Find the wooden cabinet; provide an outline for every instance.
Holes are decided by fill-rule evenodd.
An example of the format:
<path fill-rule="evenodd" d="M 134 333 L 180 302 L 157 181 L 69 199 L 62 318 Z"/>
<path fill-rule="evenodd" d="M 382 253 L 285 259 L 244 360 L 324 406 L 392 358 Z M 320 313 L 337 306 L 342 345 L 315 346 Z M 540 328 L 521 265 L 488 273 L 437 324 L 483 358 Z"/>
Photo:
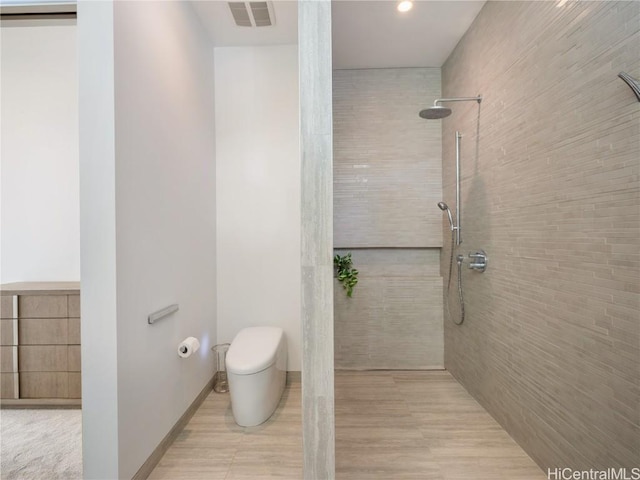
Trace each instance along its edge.
<path fill-rule="evenodd" d="M 81 394 L 80 375 L 81 368 L 80 351 L 80 306 L 79 283 L 24 283 L 3 285 L 0 308 L 1 387 L 0 396 L 4 399 L 40 399 L 40 404 L 45 405 L 47 400 L 55 401 L 61 399 L 80 399 Z"/>
<path fill-rule="evenodd" d="M 0 303 L 0 398 L 14 399 L 18 398 L 19 390 L 18 357 L 18 331 L 17 308 L 17 299 L 12 296 L 1 296 Z"/>

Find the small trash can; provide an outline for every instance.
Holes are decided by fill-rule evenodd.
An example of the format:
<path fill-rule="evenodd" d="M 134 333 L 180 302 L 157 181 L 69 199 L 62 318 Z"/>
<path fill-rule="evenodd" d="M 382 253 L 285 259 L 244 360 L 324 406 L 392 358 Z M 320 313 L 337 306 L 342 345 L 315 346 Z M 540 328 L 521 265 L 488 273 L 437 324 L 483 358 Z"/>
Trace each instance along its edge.
<path fill-rule="evenodd" d="M 226 366 L 226 355 L 230 345 L 228 342 L 224 344 L 219 344 L 212 347 L 212 351 L 216 354 L 216 372 L 213 386 L 213 390 L 218 393 L 227 393 L 229 390 Z"/>

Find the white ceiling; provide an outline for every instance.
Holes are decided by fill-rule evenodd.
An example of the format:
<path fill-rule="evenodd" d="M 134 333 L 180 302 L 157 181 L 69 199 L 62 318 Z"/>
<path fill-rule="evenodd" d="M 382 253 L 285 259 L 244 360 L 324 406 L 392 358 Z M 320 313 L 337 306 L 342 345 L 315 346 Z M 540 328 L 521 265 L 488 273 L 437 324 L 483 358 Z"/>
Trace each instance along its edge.
<path fill-rule="evenodd" d="M 333 1 L 332 8 L 333 47 L 333 65 L 335 69 L 354 68 L 429 67 L 440 67 L 444 62 L 467 30 L 486 1 L 444 1 L 422 0 L 415 1 L 413 9 L 405 13 L 398 12 L 396 8 L 398 2 L 389 0 L 367 1 Z"/>
<path fill-rule="evenodd" d="M 356 68 L 430 67 L 440 67 L 472 23 L 486 1 L 442 0 L 415 0 L 413 9 L 405 13 L 397 12 L 397 0 L 332 0 L 333 55 L 333 65 L 335 69 Z M 235 25 L 227 2 L 222 0 L 194 0 L 193 5 L 209 32 L 215 46 L 249 46 L 297 44 L 297 2 L 289 0 L 272 0 L 275 24 L 269 27 L 239 27 Z"/>

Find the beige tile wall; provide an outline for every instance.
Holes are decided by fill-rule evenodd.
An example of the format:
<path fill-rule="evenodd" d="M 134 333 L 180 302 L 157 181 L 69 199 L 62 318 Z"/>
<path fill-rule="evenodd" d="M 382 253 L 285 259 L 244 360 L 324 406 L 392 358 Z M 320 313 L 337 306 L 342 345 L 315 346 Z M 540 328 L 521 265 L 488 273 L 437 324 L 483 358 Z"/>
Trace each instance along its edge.
<path fill-rule="evenodd" d="M 336 280 L 334 289 L 335 353 L 335 366 L 339 369 L 442 369 L 444 364 L 443 351 L 444 346 L 442 312 L 442 280 L 438 272 L 439 249 L 366 249 L 352 251 L 353 261 L 359 272 L 359 281 L 351 298 L 347 297 L 342 285 Z M 346 254 L 342 249 L 335 253 Z"/>
<path fill-rule="evenodd" d="M 408 68 L 400 69 L 335 70 L 333 74 L 334 190 L 334 248 L 376 247 L 441 247 L 440 213 L 435 204 L 441 199 L 441 129 L 439 124 L 426 122 L 418 117 L 419 110 L 432 103 L 440 94 L 440 68 Z"/>
<path fill-rule="evenodd" d="M 488 2 L 443 67 L 443 96 L 484 94 L 479 116 L 477 104 L 456 104 L 453 115 L 443 121 L 443 181 L 445 198 L 454 206 L 454 130 L 463 131 L 463 254 L 480 247 L 487 251 L 490 263 L 486 274 L 464 271 L 467 319 L 460 328 L 445 319 L 445 365 L 543 468 L 561 466 L 580 468 L 638 467 L 640 457 L 640 105 L 627 85 L 616 77 L 621 70 L 640 78 L 640 2 L 568 2 L 561 6 L 558 2 Z M 448 251 L 443 249 L 442 269 L 447 268 Z"/>
<path fill-rule="evenodd" d="M 437 266 L 441 241 L 441 213 L 436 204 L 441 198 L 441 127 L 439 123 L 427 122 L 419 118 L 418 112 L 440 96 L 440 68 L 407 68 L 399 69 L 337 70 L 333 72 L 334 189 L 334 246 L 339 253 L 353 252 L 354 266 L 361 272 L 353 298 L 347 298 L 341 286 L 336 281 L 334 297 L 335 345 L 335 367 L 345 369 L 415 369 L 443 367 L 443 343 L 441 278 Z"/>

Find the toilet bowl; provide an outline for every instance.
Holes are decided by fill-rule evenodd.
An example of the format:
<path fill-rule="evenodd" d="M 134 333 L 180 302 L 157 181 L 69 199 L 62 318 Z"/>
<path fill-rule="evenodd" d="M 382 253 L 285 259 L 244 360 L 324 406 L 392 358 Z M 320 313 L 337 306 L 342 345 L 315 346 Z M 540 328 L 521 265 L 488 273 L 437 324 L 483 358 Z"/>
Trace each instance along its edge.
<path fill-rule="evenodd" d="M 226 365 L 233 415 L 237 424 L 241 426 L 254 426 L 265 422 L 274 412 L 279 402 L 285 387 L 287 355 L 286 338 L 282 329 L 277 327 L 250 327 L 240 331 L 232 341 L 226 356 Z"/>

